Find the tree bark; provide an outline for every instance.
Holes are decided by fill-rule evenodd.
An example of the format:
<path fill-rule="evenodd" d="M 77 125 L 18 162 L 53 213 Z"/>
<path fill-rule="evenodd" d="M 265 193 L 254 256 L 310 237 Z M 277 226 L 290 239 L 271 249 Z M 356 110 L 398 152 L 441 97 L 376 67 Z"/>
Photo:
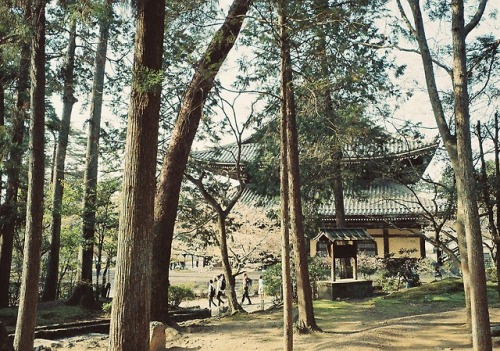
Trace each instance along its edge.
<path fill-rule="evenodd" d="M 149 332 L 151 287 L 152 239 L 157 148 L 162 81 L 157 77 L 162 71 L 163 40 L 164 36 L 165 0 L 152 1 L 142 0 L 137 3 L 137 21 L 132 88 L 128 118 L 123 185 L 117 252 L 117 264 L 115 276 L 115 293 L 112 306 L 110 330 L 109 350 L 149 351 Z"/>
<path fill-rule="evenodd" d="M 280 198 L 281 220 L 281 240 L 283 301 L 283 351 L 293 351 L 293 311 L 292 282 L 290 262 L 290 230 L 289 225 L 290 221 L 289 210 L 288 176 L 287 137 L 287 124 L 288 120 L 287 115 L 287 81 L 284 75 L 285 70 L 282 66 L 281 71 L 282 76 L 280 89 L 281 99 L 280 113 L 281 117 L 280 126 Z M 286 34 L 286 29 L 282 11 L 284 3 L 279 2 L 280 10 L 278 17 L 281 41 L 284 41 Z M 283 66 L 284 60 L 281 61 Z"/>
<path fill-rule="evenodd" d="M 0 251 L 0 307 L 9 307 L 9 290 L 13 248 L 14 235 L 16 230 L 18 199 L 18 192 L 20 181 L 20 173 L 24 151 L 23 146 L 25 123 L 29 106 L 29 78 L 30 50 L 29 45 L 23 44 L 21 48 L 19 73 L 17 89 L 17 98 L 16 107 L 12 119 L 12 134 L 10 154 L 6 166 L 7 183 L 5 201 L 1 207 L 2 209 L 1 214 L 3 218 L 2 235 L 2 239 Z M 28 8 L 24 17 L 29 18 L 30 14 Z"/>
<path fill-rule="evenodd" d="M 494 172 L 495 176 L 495 199 L 496 213 L 495 217 L 497 225 L 497 234 L 499 230 L 498 226 L 500 225 L 500 137 L 499 114 L 497 110 L 494 116 L 494 150 L 495 156 L 494 155 L 495 170 Z M 500 297 L 500 241 L 496 247 L 496 252 L 495 257 L 497 272 L 498 289 L 499 299 Z"/>
<path fill-rule="evenodd" d="M 180 191 L 183 175 L 191 148 L 202 114 L 204 103 L 214 83 L 214 79 L 236 40 L 249 7 L 252 0 L 234 0 L 224 23 L 214 35 L 212 40 L 203 57 L 199 62 L 197 69 L 185 94 L 170 141 L 168 148 L 164 156 L 162 169 L 155 199 L 155 213 L 153 257 L 152 318 L 156 320 L 166 320 L 168 315 L 168 306 L 169 266 L 171 254 L 171 247 Z"/>
<path fill-rule="evenodd" d="M 74 96 L 74 69 L 76 42 L 76 20 L 72 20 L 69 31 L 68 49 L 62 71 L 64 81 L 63 94 L 63 108 L 55 159 L 53 170 L 54 177 L 53 177 L 51 237 L 47 265 L 44 289 L 41 299 L 43 301 L 52 301 L 57 299 L 57 293 L 59 262 L 60 246 L 61 222 L 62 201 L 64 191 L 65 163 L 70 127 L 71 116 L 74 103 L 77 101 Z"/>
<path fill-rule="evenodd" d="M 87 141 L 86 160 L 84 178 L 84 199 L 82 219 L 83 220 L 82 231 L 82 243 L 79 253 L 79 260 L 81 265 L 78 275 L 78 281 L 92 284 L 93 254 L 93 249 L 95 232 L 97 187 L 98 165 L 100 130 L 105 72 L 106 56 L 109 34 L 110 23 L 112 15 L 112 5 L 110 0 L 105 0 L 107 15 L 103 16 L 100 23 L 99 41 L 97 47 L 94 65 L 94 72 L 92 92 L 92 97 L 87 135 Z"/>
<path fill-rule="evenodd" d="M 456 170 L 458 200 L 463 210 L 465 230 L 469 263 L 470 279 L 471 315 L 473 350 L 492 351 L 492 343 L 488 308 L 482 239 L 475 189 L 474 165 L 472 155 L 469 107 L 469 97 L 467 87 L 466 48 L 465 39 L 464 7 L 463 0 L 452 0 L 452 7 L 453 81 L 453 91 L 455 99 L 454 109 L 457 139 L 458 166 Z"/>
<path fill-rule="evenodd" d="M 42 237 L 44 172 L 44 143 L 45 95 L 45 0 L 36 0 L 32 5 L 32 21 L 33 35 L 31 47 L 31 68 L 30 72 L 31 88 L 31 115 L 29 148 L 28 193 L 26 215 L 26 227 L 24 248 L 23 269 L 20 293 L 20 302 L 18 312 L 14 342 L 14 350 L 19 351 L 27 351 L 33 349 L 38 294 L 40 267 L 40 252 Z"/>
<path fill-rule="evenodd" d="M 228 283 L 228 289 L 229 293 L 227 296 L 228 300 L 227 300 L 231 315 L 235 313 L 242 310 L 241 306 L 238 304 L 238 300 L 236 295 L 235 284 L 235 278 L 232 272 L 231 266 L 229 260 L 226 229 L 225 220 L 226 217 L 220 214 L 219 213 L 218 219 L 219 237 L 219 241 L 222 260 L 222 267 L 224 272 L 225 278 Z"/>
<path fill-rule="evenodd" d="M 282 83 L 286 91 L 285 97 L 286 115 L 287 120 L 286 127 L 286 137 L 288 177 L 288 188 L 290 211 L 290 220 L 294 252 L 296 273 L 299 317 L 297 327 L 300 332 L 304 332 L 320 330 L 315 321 L 312 300 L 312 292 L 308 269 L 308 255 L 305 244 L 305 235 L 303 225 L 303 219 L 300 188 L 300 179 L 298 149 L 298 140 L 296 123 L 294 93 L 290 49 L 289 37 L 287 29 L 288 25 L 286 10 L 286 4 L 282 1 L 278 1 L 278 9 L 281 20 L 281 39 Z"/>

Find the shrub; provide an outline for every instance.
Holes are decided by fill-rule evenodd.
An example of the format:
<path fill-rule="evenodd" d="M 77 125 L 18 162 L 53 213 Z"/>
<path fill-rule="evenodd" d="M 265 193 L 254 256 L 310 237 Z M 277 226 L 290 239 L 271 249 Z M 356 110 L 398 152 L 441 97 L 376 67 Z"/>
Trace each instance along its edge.
<path fill-rule="evenodd" d="M 274 297 L 280 301 L 282 297 L 282 267 L 281 263 L 276 263 L 268 268 L 263 274 L 264 284 L 264 289 L 266 294 Z M 316 296 L 317 284 L 315 282 L 328 278 L 330 271 L 330 267 L 318 258 L 313 257 L 309 259 L 308 266 L 310 279 L 313 290 L 313 296 Z M 293 297 L 296 298 L 296 280 L 294 264 L 292 262 L 291 268 Z"/>
<path fill-rule="evenodd" d="M 112 303 L 110 302 L 108 303 L 103 303 L 102 308 L 102 310 L 105 314 L 110 315 L 111 313 Z"/>
<path fill-rule="evenodd" d="M 282 271 L 282 267 L 281 263 L 277 263 L 265 269 L 267 270 L 262 274 L 264 282 L 264 291 L 266 295 L 272 296 L 278 299 L 281 299 L 282 275 L 281 276 Z"/>
<path fill-rule="evenodd" d="M 358 273 L 364 275 L 362 276 L 366 279 L 371 278 L 369 277 L 377 272 L 377 258 L 374 256 L 369 256 L 367 255 L 363 252 L 362 252 L 358 254 Z"/>
<path fill-rule="evenodd" d="M 186 300 L 191 300 L 195 298 L 195 295 L 191 287 L 184 285 L 171 285 L 168 289 L 168 301 L 170 306 L 174 308 L 177 308 L 180 304 L 182 302 Z"/>
<path fill-rule="evenodd" d="M 421 259 L 419 258 L 410 257 L 410 254 L 417 250 L 407 250 L 403 249 L 399 251 L 401 257 L 394 257 L 393 253 L 386 255 L 381 261 L 382 268 L 381 285 L 386 291 L 399 290 L 404 282 L 409 287 L 420 285 L 420 278 L 418 272 L 418 270 Z"/>
<path fill-rule="evenodd" d="M 487 266 L 485 270 L 487 280 L 493 282 L 497 282 L 497 269 L 495 265 L 493 264 L 491 264 Z"/>

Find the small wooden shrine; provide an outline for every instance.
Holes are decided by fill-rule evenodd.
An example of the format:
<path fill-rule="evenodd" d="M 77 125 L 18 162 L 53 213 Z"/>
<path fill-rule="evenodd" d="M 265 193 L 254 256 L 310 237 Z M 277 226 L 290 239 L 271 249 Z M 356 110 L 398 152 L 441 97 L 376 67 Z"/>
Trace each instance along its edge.
<path fill-rule="evenodd" d="M 331 281 L 318 281 L 318 297 L 322 299 L 353 298 L 360 298 L 370 296 L 373 290 L 371 280 L 358 280 L 358 242 L 373 242 L 374 240 L 365 230 L 360 228 L 328 229 L 324 228 L 320 232 L 313 240 L 321 243 L 326 246 L 329 258 L 331 259 Z"/>

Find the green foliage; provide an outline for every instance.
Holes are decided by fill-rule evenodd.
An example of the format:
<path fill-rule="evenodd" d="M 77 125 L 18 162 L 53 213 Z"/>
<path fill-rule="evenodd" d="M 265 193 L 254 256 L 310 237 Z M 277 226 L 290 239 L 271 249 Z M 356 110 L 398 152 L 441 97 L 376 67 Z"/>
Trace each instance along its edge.
<path fill-rule="evenodd" d="M 266 295 L 273 296 L 274 298 L 281 299 L 282 291 L 282 267 L 281 263 L 277 263 L 267 268 L 263 274 L 264 286 L 264 290 Z"/>
<path fill-rule="evenodd" d="M 110 315 L 111 313 L 112 306 L 112 302 L 108 302 L 110 303 L 103 303 L 102 307 L 102 311 L 107 315 Z"/>
<path fill-rule="evenodd" d="M 147 93 L 151 92 L 154 93 L 158 93 L 161 88 L 161 84 L 163 80 L 164 72 L 161 70 L 156 71 L 143 67 L 135 73 L 134 86 L 138 92 L 143 93 Z"/>
<path fill-rule="evenodd" d="M 263 278 L 265 283 L 265 293 L 278 299 L 281 299 L 282 293 L 282 267 L 281 263 L 276 263 L 268 268 L 263 274 Z M 319 258 L 314 257 L 309 259 L 308 266 L 310 279 L 313 289 L 313 296 L 316 296 L 316 284 L 319 280 L 323 280 L 327 278 L 330 272 L 330 269 L 328 265 L 323 263 Z M 296 277 L 293 262 L 291 267 L 292 283 L 292 287 L 293 291 L 296 291 Z"/>
<path fill-rule="evenodd" d="M 168 289 L 168 301 L 170 306 L 174 308 L 177 308 L 180 304 L 182 302 L 186 300 L 190 300 L 195 298 L 195 295 L 191 287 L 184 285 L 171 285 Z"/>
<path fill-rule="evenodd" d="M 377 264 L 377 258 L 374 256 L 369 256 L 363 253 L 359 253 L 358 256 L 358 273 L 364 275 L 362 276 L 366 279 L 377 272 L 378 269 Z"/>
<path fill-rule="evenodd" d="M 418 250 L 414 249 L 409 250 L 405 249 L 401 249 L 399 253 L 401 257 L 394 257 L 393 253 L 386 255 L 380 262 L 382 270 L 381 281 L 381 285 L 384 291 L 397 291 L 402 287 L 402 283 L 406 283 L 407 287 L 413 287 L 421 284 L 418 270 L 421 259 L 409 256 Z"/>
<path fill-rule="evenodd" d="M 495 265 L 493 264 L 489 264 L 485 269 L 486 276 L 487 280 L 493 282 L 497 282 L 498 280 L 497 273 L 497 269 Z"/>

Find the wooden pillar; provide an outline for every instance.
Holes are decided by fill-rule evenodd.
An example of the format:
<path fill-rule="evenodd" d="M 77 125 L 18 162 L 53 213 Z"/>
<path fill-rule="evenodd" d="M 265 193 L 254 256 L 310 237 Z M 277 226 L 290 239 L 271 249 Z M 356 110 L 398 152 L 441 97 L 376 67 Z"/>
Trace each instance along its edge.
<path fill-rule="evenodd" d="M 389 244 L 389 230 L 386 228 L 384 228 L 383 231 L 383 237 L 384 251 L 384 255 L 386 255 L 390 253 Z"/>
<path fill-rule="evenodd" d="M 335 282 L 336 280 L 336 275 L 335 256 L 335 246 L 333 241 L 332 244 L 332 251 L 331 249 L 332 255 L 332 267 L 331 274 L 332 282 Z"/>
<path fill-rule="evenodd" d="M 353 246 L 354 244 L 354 254 L 355 252 L 354 259 L 353 272 L 353 276 L 354 280 L 358 280 L 358 269 L 357 252 L 357 241 L 354 241 Z"/>

